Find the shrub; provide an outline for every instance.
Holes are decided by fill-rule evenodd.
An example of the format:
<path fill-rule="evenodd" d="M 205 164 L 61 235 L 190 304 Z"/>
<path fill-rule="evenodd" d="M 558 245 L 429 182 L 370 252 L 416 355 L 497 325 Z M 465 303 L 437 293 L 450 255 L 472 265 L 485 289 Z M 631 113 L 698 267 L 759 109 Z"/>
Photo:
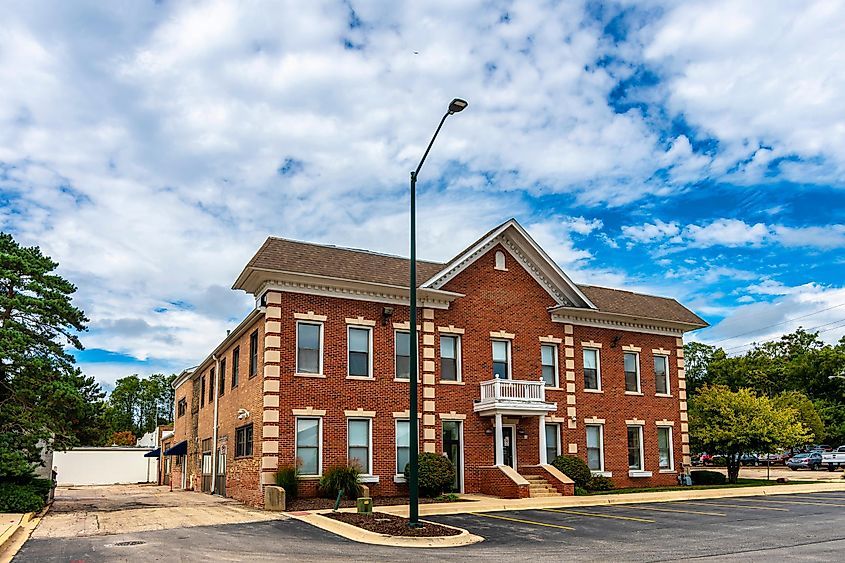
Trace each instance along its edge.
<path fill-rule="evenodd" d="M 298 465 L 284 465 L 279 467 L 275 474 L 275 484 L 283 488 L 285 492 L 286 500 L 295 500 L 298 496 L 298 490 L 300 474 Z"/>
<path fill-rule="evenodd" d="M 341 491 L 345 497 L 349 499 L 354 499 L 359 497 L 362 491 L 361 487 L 358 482 L 360 471 L 358 465 L 339 465 L 328 468 L 321 477 L 319 481 L 319 490 L 322 495 L 329 498 L 336 498 Z"/>
<path fill-rule="evenodd" d="M 592 476 L 589 481 L 586 488 L 591 491 L 606 491 L 613 490 L 615 487 L 613 482 L 610 478 L 600 475 Z"/>
<path fill-rule="evenodd" d="M 720 485 L 725 484 L 727 480 L 725 475 L 719 472 L 703 470 L 697 470 L 690 473 L 693 485 Z"/>
<path fill-rule="evenodd" d="M 585 488 L 577 486 L 575 486 L 574 491 L 575 495 L 578 496 L 585 496 L 589 495 L 589 493 Z"/>
<path fill-rule="evenodd" d="M 443 494 L 433 499 L 439 502 L 455 502 L 461 500 L 459 495 L 454 493 L 446 493 L 448 494 Z"/>
<path fill-rule="evenodd" d="M 564 455 L 556 457 L 551 464 L 575 482 L 576 487 L 587 488 L 592 475 L 590 470 L 586 463 L 580 458 L 576 456 Z"/>
<path fill-rule="evenodd" d="M 33 483 L 23 484 L 4 482 L 0 484 L 0 512 L 15 513 L 38 512 L 44 507 L 46 495 L 41 495 L 42 486 Z"/>
<path fill-rule="evenodd" d="M 455 474 L 455 470 L 450 460 L 445 456 L 430 452 L 426 452 L 419 455 L 418 478 L 420 494 L 423 496 L 432 498 L 440 495 L 451 488 L 454 482 Z M 404 473 L 407 481 L 409 478 L 409 469 L 410 465 L 406 465 Z"/>

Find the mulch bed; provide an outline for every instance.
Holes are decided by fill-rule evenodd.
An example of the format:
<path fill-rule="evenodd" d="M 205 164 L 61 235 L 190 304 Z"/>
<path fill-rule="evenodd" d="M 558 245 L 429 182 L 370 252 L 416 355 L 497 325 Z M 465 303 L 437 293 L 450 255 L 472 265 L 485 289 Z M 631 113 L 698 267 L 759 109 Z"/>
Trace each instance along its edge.
<path fill-rule="evenodd" d="M 326 513 L 322 515 L 369 531 L 393 536 L 414 537 L 435 537 L 452 536 L 460 534 L 460 530 L 455 529 L 428 522 L 420 522 L 422 527 L 414 528 L 408 528 L 408 519 L 390 514 L 376 512 L 371 515 L 352 513 Z"/>
<path fill-rule="evenodd" d="M 286 511 L 300 511 L 324 509 L 334 509 L 335 499 L 317 498 L 301 498 L 287 502 Z M 373 498 L 373 507 L 383 506 L 406 505 L 409 503 L 408 497 L 382 497 L 378 496 Z M 342 499 L 340 506 L 342 508 L 352 508 L 357 506 L 356 500 Z M 444 502 L 429 498 L 419 498 L 419 504 L 441 503 Z M 469 499 L 461 499 L 461 501 L 465 501 Z"/>

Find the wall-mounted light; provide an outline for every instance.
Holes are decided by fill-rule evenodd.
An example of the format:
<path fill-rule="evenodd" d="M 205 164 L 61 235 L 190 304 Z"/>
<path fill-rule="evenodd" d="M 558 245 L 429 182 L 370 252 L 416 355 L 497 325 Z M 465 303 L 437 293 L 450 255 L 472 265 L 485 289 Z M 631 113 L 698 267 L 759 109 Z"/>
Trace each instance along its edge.
<path fill-rule="evenodd" d="M 383 308 L 382 315 L 382 326 L 386 326 L 388 322 L 388 321 L 392 316 L 394 312 L 394 308 L 392 307 L 387 307 L 387 306 Z"/>
<path fill-rule="evenodd" d="M 242 408 L 238 410 L 237 419 L 242 420 L 246 419 L 250 417 L 250 412 L 247 410 Z"/>
<path fill-rule="evenodd" d="M 615 348 L 618 344 L 622 337 L 621 335 L 614 335 L 611 342 L 610 348 Z"/>

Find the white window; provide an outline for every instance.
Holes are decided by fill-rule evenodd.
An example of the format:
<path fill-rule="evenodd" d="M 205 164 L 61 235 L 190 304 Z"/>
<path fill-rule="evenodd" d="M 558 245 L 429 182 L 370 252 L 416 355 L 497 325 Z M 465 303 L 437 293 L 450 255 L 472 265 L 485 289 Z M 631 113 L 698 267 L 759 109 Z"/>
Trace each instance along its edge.
<path fill-rule="evenodd" d="M 367 475 L 372 475 L 371 458 L 371 419 L 348 419 L 348 452 L 347 461 L 350 465 L 354 463 L 358 465 L 362 474 Z"/>
<path fill-rule="evenodd" d="M 300 463 L 300 471 L 302 475 L 312 476 L 321 474 L 321 418 L 296 418 L 296 456 Z"/>
<path fill-rule="evenodd" d="M 657 428 L 658 442 L 658 447 L 659 469 L 662 470 L 669 471 L 673 470 L 673 455 L 672 432 L 672 427 L 668 426 L 660 426 Z"/>
<path fill-rule="evenodd" d="M 444 335 L 440 335 L 440 377 L 442 381 L 461 381 L 460 351 L 460 337 L 457 335 Z"/>
<path fill-rule="evenodd" d="M 492 340 L 493 377 L 501 379 L 509 379 L 511 372 L 510 362 L 511 344 L 509 340 Z"/>
<path fill-rule="evenodd" d="M 541 348 L 542 377 L 547 387 L 558 387 L 558 349 L 556 345 L 544 344 Z"/>
<path fill-rule="evenodd" d="M 654 356 L 655 381 L 656 383 L 656 393 L 660 395 L 668 395 L 670 391 L 668 371 L 668 358 L 665 356 Z"/>
<path fill-rule="evenodd" d="M 409 420 L 396 420 L 396 475 L 403 475 L 406 467 L 410 459 L 410 427 Z"/>
<path fill-rule="evenodd" d="M 628 461 L 629 471 L 643 471 L 643 451 L 642 426 L 627 426 L 627 437 Z"/>
<path fill-rule="evenodd" d="M 625 392 L 640 392 L 639 354 L 634 352 L 625 352 L 623 361 L 624 363 L 625 387 Z"/>
<path fill-rule="evenodd" d="M 586 425 L 587 462 L 589 469 L 595 472 L 604 472 L 603 435 L 603 425 L 596 424 L 594 425 Z"/>
<path fill-rule="evenodd" d="M 584 379 L 584 388 L 588 390 L 601 390 L 601 380 L 599 349 L 583 348 Z"/>
<path fill-rule="evenodd" d="M 312 374 L 322 374 L 322 371 L 323 325 L 319 323 L 297 322 L 297 350 L 296 369 L 297 373 Z"/>
<path fill-rule="evenodd" d="M 506 265 L 506 258 L 504 252 L 498 250 L 495 254 L 495 269 L 505 271 L 507 270 Z"/>
<path fill-rule="evenodd" d="M 348 376 L 353 377 L 371 377 L 372 372 L 371 331 L 370 327 L 362 327 L 350 326 L 348 329 Z"/>
<path fill-rule="evenodd" d="M 405 331 L 395 331 L 395 379 L 409 379 L 410 375 L 410 333 Z"/>
<path fill-rule="evenodd" d="M 546 461 L 549 465 L 561 454 L 560 441 L 560 425 L 556 423 L 545 423 L 546 445 Z"/>

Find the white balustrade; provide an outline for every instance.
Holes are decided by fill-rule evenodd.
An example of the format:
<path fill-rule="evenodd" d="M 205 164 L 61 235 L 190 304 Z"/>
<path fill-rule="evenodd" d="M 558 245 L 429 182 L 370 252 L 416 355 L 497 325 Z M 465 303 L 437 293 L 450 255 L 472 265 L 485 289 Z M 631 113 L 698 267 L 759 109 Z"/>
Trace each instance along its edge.
<path fill-rule="evenodd" d="M 545 402 L 545 382 L 542 380 L 536 381 L 501 379 L 497 378 L 489 381 L 481 382 L 480 387 L 481 395 L 480 404 L 500 402 L 527 402 L 525 403 Z"/>

